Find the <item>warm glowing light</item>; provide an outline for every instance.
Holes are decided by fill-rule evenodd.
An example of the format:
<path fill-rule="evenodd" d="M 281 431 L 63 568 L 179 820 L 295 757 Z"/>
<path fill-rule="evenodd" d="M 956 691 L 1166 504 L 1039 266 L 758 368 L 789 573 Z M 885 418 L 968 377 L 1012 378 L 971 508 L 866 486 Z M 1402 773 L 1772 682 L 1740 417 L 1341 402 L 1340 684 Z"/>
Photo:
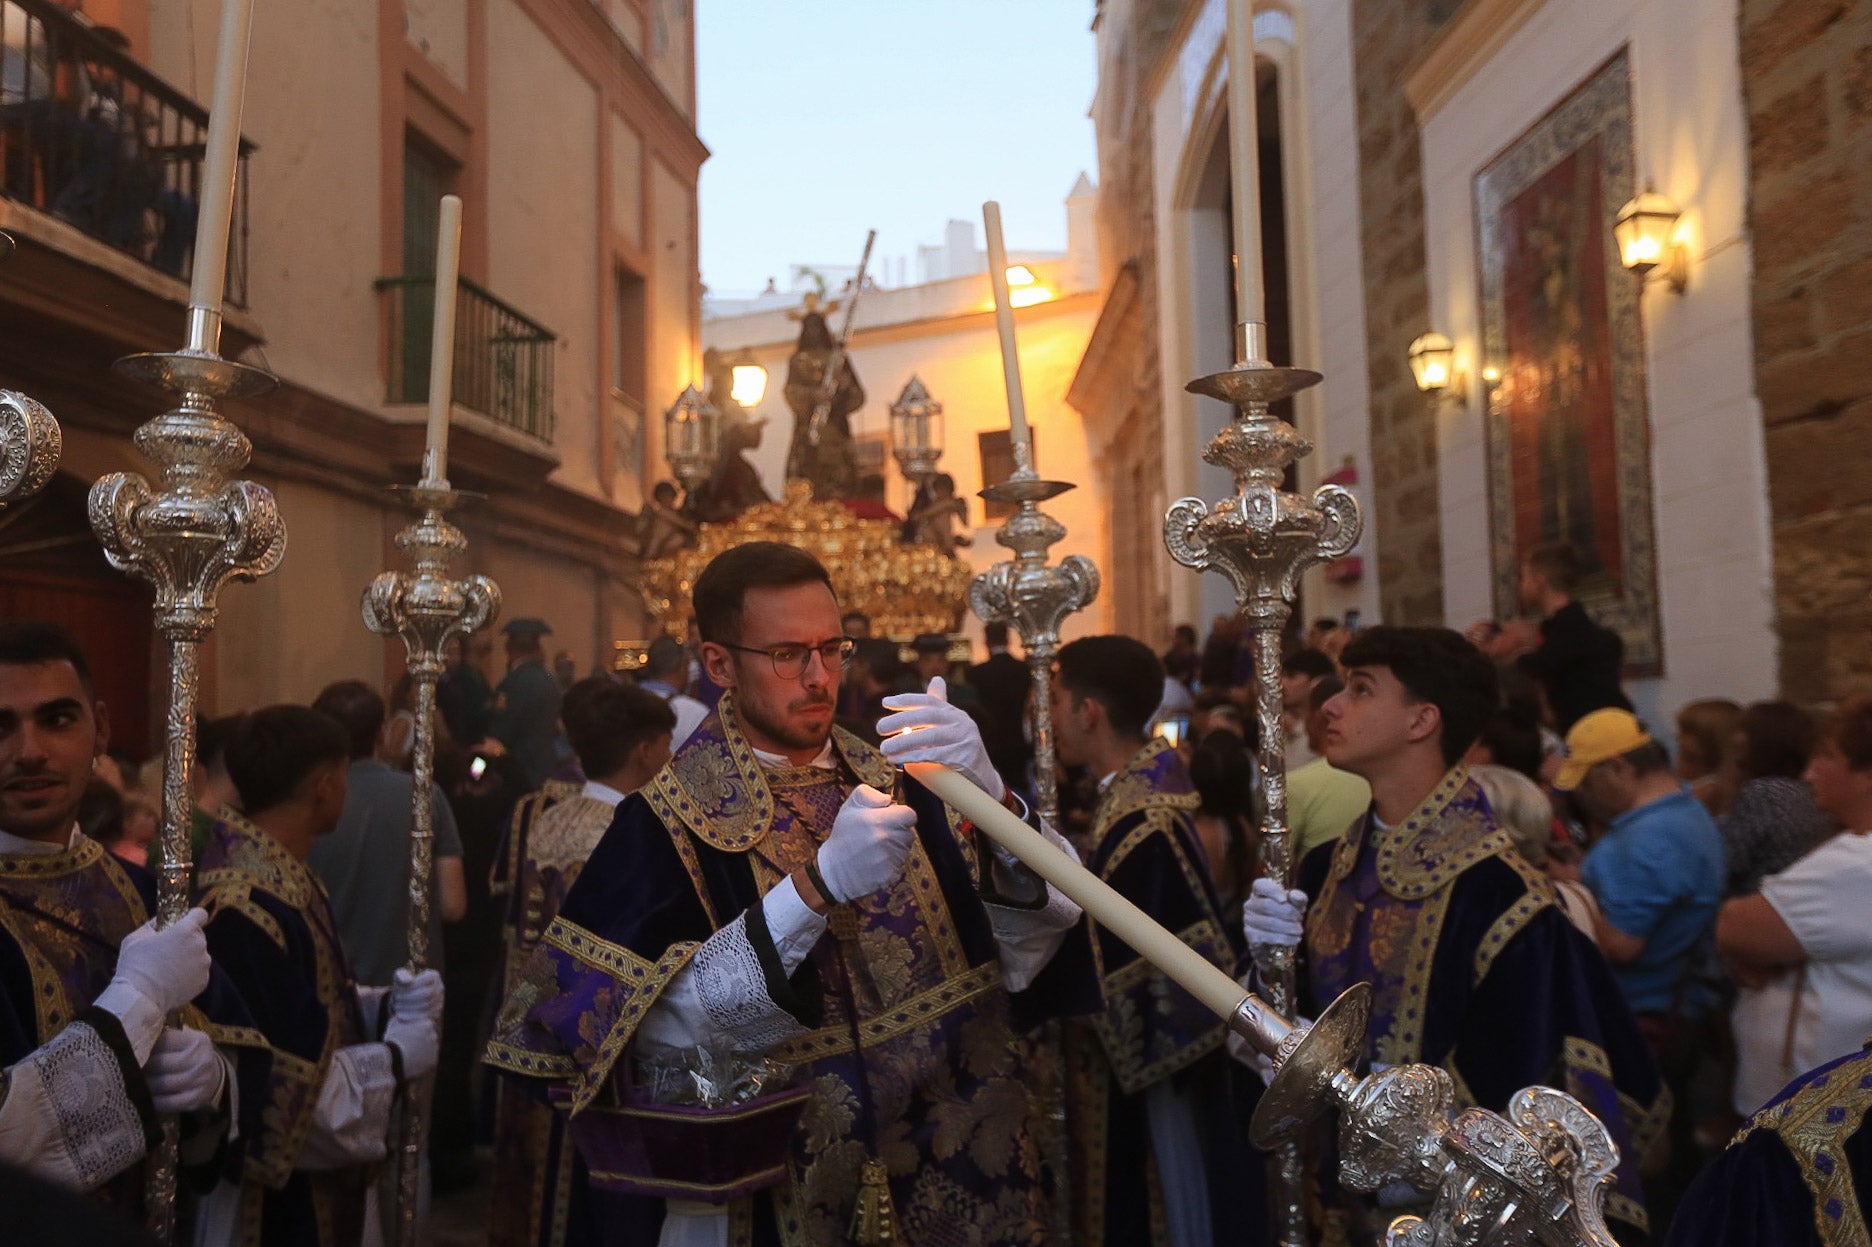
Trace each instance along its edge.
<path fill-rule="evenodd" d="M 1687 282 L 1687 249 L 1678 237 L 1679 209 L 1669 198 L 1648 187 L 1644 192 L 1624 205 L 1617 214 L 1614 232 L 1624 267 L 1643 276 L 1662 265 L 1667 281 L 1681 294 Z"/>
<path fill-rule="evenodd" d="M 737 364 L 732 369 L 731 399 L 743 408 L 753 408 L 760 403 L 764 395 L 767 382 L 767 373 L 765 368 L 753 363 Z"/>
<path fill-rule="evenodd" d="M 1052 300 L 1056 295 L 1049 287 L 1030 285 L 1025 287 L 1011 290 L 1009 300 L 1011 307 L 1018 308 L 1030 306 Z"/>
<path fill-rule="evenodd" d="M 1023 264 L 1015 264 L 1007 267 L 1005 271 L 1007 283 L 1011 287 L 1032 286 L 1036 281 L 1036 277 L 1030 268 Z"/>
<path fill-rule="evenodd" d="M 1492 384 L 1498 382 L 1501 378 L 1501 372 L 1499 368 L 1492 365 L 1484 367 L 1481 374 L 1485 382 Z"/>
<path fill-rule="evenodd" d="M 1451 384 L 1453 373 L 1454 345 L 1446 335 L 1432 331 L 1413 340 L 1408 349 L 1408 360 L 1417 388 L 1425 393 L 1442 391 Z"/>

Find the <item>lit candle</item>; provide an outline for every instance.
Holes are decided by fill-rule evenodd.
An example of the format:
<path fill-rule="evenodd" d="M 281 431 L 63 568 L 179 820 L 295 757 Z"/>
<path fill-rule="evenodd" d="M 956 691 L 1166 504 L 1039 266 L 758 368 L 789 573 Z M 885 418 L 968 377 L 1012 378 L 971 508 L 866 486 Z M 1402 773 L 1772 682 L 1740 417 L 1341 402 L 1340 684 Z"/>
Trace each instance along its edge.
<path fill-rule="evenodd" d="M 1237 319 L 1239 323 L 1266 322 L 1262 265 L 1261 223 L 1259 209 L 1260 183 L 1258 163 L 1256 85 L 1252 0 L 1227 0 L 1228 117 L 1229 121 Z"/>
<path fill-rule="evenodd" d="M 1104 926 L 1224 1020 L 1232 1017 L 1249 993 L 1208 960 L 961 775 L 943 766 L 913 762 L 906 769 L 936 796 L 972 822 L 976 828 L 1019 857 L 1025 865 L 1079 905 L 1096 923 Z"/>
<path fill-rule="evenodd" d="M 238 161 L 242 110 L 254 0 L 223 0 L 216 68 L 207 139 L 191 277 L 190 304 L 207 315 L 190 317 L 190 349 L 218 352 L 220 312 L 224 295 L 231 221 Z"/>
<path fill-rule="evenodd" d="M 1031 438 L 1026 416 L 1012 310 L 1006 273 L 1007 263 L 999 205 L 994 200 L 983 204 L 987 254 L 1010 420 L 1010 435 L 1017 471 L 1031 470 L 1033 466 Z"/>
<path fill-rule="evenodd" d="M 462 202 L 456 195 L 444 195 L 440 202 L 435 278 L 426 452 L 424 457 L 423 484 L 447 487 L 447 448 L 452 397 L 452 375 L 459 268 Z"/>

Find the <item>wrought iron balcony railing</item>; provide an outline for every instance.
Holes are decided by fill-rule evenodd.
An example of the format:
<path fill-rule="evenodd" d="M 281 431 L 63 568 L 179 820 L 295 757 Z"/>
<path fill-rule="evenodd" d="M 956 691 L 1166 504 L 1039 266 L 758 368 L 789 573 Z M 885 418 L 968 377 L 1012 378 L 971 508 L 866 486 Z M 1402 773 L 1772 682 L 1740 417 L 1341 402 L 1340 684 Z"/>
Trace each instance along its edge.
<path fill-rule="evenodd" d="M 556 335 L 465 278 L 458 289 L 452 401 L 550 444 L 554 433 L 553 354 Z M 386 297 L 387 402 L 394 403 L 427 402 L 434 300 L 434 276 L 400 276 L 377 279 L 376 286 Z"/>
<path fill-rule="evenodd" d="M 186 279 L 190 272 L 209 113 L 127 55 L 115 32 L 83 23 L 51 0 L 0 0 L 0 193 L 65 220 L 91 236 L 167 274 Z M 243 139 L 226 293 L 233 305 L 245 306 L 247 294 L 248 200 L 247 158 L 254 146 Z"/>

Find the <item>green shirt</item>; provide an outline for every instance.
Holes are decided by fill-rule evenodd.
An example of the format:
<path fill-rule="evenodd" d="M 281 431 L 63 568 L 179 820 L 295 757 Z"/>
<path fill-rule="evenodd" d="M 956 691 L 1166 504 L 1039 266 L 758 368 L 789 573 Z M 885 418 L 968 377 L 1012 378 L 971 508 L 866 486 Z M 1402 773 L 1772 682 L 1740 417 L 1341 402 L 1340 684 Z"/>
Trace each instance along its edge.
<path fill-rule="evenodd" d="M 1336 839 L 1367 812 L 1372 799 L 1369 785 L 1362 777 L 1333 767 L 1322 757 L 1291 772 L 1287 777 L 1288 821 L 1294 838 L 1293 861 L 1302 860 L 1312 849 Z"/>

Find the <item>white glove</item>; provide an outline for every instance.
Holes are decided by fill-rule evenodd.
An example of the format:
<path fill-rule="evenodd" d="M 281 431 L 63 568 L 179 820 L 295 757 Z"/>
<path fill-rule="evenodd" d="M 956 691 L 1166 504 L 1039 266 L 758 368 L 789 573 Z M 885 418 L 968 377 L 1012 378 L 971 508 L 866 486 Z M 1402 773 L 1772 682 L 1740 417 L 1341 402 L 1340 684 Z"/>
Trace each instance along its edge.
<path fill-rule="evenodd" d="M 1007 787 L 990 762 L 977 724 L 965 711 L 948 703 L 945 682 L 941 676 L 932 678 L 924 694 L 902 694 L 884 698 L 883 706 L 897 712 L 882 718 L 876 728 L 884 738 L 881 748 L 886 758 L 899 767 L 912 762 L 938 763 L 957 771 L 997 801 L 1004 799 Z"/>
<path fill-rule="evenodd" d="M 165 1014 L 179 1008 L 198 996 L 208 985 L 211 966 L 204 931 L 208 916 L 205 910 L 195 907 L 166 929 L 157 930 L 152 920 L 128 934 L 119 946 L 114 981 L 132 988 Z"/>
<path fill-rule="evenodd" d="M 426 1020 L 439 1027 L 444 1007 L 444 990 L 442 978 L 437 971 L 429 968 L 415 974 L 407 969 L 398 969 L 394 976 L 394 985 L 390 993 L 391 1017 L 407 1020 Z"/>
<path fill-rule="evenodd" d="M 384 1042 L 395 1046 L 401 1054 L 402 1072 L 406 1081 L 428 1077 L 437 1068 L 439 1052 L 439 1032 L 435 1023 L 425 1018 L 410 1019 L 394 1015 L 385 1030 Z"/>
<path fill-rule="evenodd" d="M 894 803 L 889 795 L 865 784 L 854 789 L 837 814 L 831 833 L 817 853 L 817 867 L 825 883 L 834 894 L 824 899 L 833 903 L 848 901 L 876 892 L 897 880 L 915 837 L 916 814 L 910 807 Z"/>
<path fill-rule="evenodd" d="M 216 1050 L 210 1037 L 197 1029 L 167 1028 L 162 1033 L 143 1069 L 155 1109 L 158 1113 L 171 1114 L 210 1109 L 219 1102 L 227 1076 L 227 1062 Z"/>
<path fill-rule="evenodd" d="M 1263 877 L 1252 881 L 1250 898 L 1243 904 L 1243 930 L 1250 945 L 1277 945 L 1291 947 L 1299 945 L 1303 937 L 1307 895 L 1301 890 L 1283 890 L 1276 881 Z"/>

